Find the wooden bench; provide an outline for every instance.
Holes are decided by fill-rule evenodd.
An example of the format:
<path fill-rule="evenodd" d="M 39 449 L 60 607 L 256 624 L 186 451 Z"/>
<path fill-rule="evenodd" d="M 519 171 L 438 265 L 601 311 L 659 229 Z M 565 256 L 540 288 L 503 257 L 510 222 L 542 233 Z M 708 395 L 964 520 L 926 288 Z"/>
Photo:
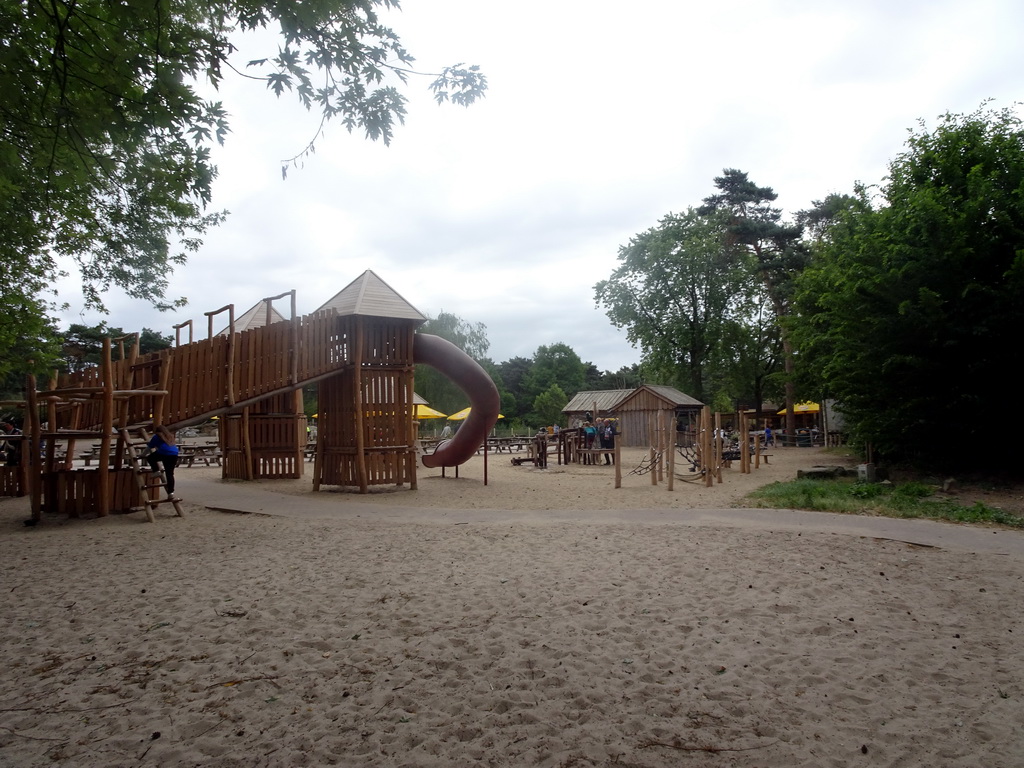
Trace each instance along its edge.
<path fill-rule="evenodd" d="M 538 457 L 526 456 L 521 457 L 512 457 L 510 460 L 512 465 L 516 466 L 520 466 L 524 463 L 528 463 L 532 464 L 536 466 L 541 459 Z"/>
<path fill-rule="evenodd" d="M 579 457 L 591 457 L 598 460 L 589 463 L 593 465 L 601 464 L 600 458 L 602 454 L 608 454 L 614 457 L 615 449 L 613 448 L 580 448 L 575 450 L 575 454 Z"/>
<path fill-rule="evenodd" d="M 97 450 L 88 452 L 77 455 L 78 458 L 83 461 L 86 467 L 91 466 L 92 461 L 101 459 L 100 452 Z M 108 462 L 112 463 L 116 458 L 116 450 L 112 449 L 109 453 Z"/>

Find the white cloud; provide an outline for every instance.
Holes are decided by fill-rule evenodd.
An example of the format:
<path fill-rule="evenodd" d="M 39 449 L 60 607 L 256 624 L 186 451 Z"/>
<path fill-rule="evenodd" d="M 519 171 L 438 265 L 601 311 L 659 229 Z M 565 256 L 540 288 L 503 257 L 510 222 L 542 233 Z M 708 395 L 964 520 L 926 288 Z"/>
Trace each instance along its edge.
<path fill-rule="evenodd" d="M 423 70 L 461 61 L 480 64 L 491 81 L 487 99 L 468 109 L 432 104 L 425 79 L 411 83 L 410 117 L 387 148 L 331 125 L 312 156 L 282 182 L 279 161 L 300 151 L 316 131 L 317 117 L 247 81 L 226 82 L 222 96 L 234 122 L 226 147 L 215 154 L 221 170 L 213 206 L 233 213 L 172 281 L 172 294 L 189 296 L 190 308 L 174 317 L 157 315 L 138 302 L 111 296 L 112 324 L 162 329 L 233 301 L 239 313 L 263 297 L 296 287 L 300 312 L 309 312 L 366 269 L 372 269 L 423 312 L 444 310 L 487 325 L 494 360 L 531 355 L 539 345 L 564 342 L 604 370 L 636 362 L 640 356 L 594 307 L 593 285 L 614 270 L 618 248 L 667 213 L 700 204 L 724 167 L 741 168 L 758 184 L 772 186 L 791 213 L 832 192 L 848 192 L 856 181 L 879 183 L 918 118 L 975 110 L 986 97 L 1006 107 L 1021 97 L 1023 7 L 1010 0 L 975 2 L 805 2 L 771 0 L 712 3 L 532 1 L 501 5 L 469 0 L 408 3 L 392 22 Z"/>

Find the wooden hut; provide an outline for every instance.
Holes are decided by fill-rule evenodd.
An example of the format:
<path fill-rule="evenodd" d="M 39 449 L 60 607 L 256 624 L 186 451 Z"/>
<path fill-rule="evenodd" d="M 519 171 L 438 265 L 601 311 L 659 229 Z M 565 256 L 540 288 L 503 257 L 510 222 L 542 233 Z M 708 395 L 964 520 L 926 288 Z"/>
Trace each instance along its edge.
<path fill-rule="evenodd" d="M 584 391 L 576 394 L 562 410 L 567 422 L 567 426 L 571 428 L 577 427 L 586 420 L 586 414 L 590 413 L 593 418 L 608 418 L 616 415 L 615 409 L 618 403 L 635 390 L 629 389 L 618 389 L 614 390 Z"/>
<path fill-rule="evenodd" d="M 664 424 L 667 412 L 672 413 L 676 420 L 697 412 L 703 407 L 702 403 L 694 398 L 672 387 L 657 385 L 643 385 L 628 393 L 616 403 L 612 409 L 619 421 L 620 440 L 622 446 L 645 447 L 661 443 L 656 438 L 655 431 L 659 425 Z"/>
<path fill-rule="evenodd" d="M 373 485 L 409 483 L 416 488 L 416 446 L 413 418 L 414 332 L 427 318 L 369 269 L 320 307 L 315 314 L 333 313 L 338 321 L 334 352 L 342 363 L 340 372 L 319 382 L 317 443 L 314 466 L 314 490 L 322 484 L 357 487 L 364 493 Z"/>
<path fill-rule="evenodd" d="M 579 426 L 589 412 L 594 418 L 617 418 L 621 445 L 632 447 L 646 447 L 652 445 L 653 425 L 663 423 L 666 412 L 672 412 L 677 419 L 691 413 L 698 412 L 704 404 L 674 388 L 660 385 L 644 385 L 635 389 L 587 391 L 577 393 L 563 409 L 569 427 Z"/>

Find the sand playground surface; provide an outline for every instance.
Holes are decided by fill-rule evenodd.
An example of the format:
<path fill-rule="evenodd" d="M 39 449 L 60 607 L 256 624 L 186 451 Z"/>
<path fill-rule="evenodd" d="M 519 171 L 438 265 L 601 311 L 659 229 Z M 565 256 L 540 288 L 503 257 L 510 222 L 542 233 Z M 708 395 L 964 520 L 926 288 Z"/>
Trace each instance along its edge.
<path fill-rule="evenodd" d="M 736 507 L 753 487 L 794 477 L 797 468 L 840 461 L 813 449 L 781 449 L 750 476 L 728 469 L 721 485 L 650 486 L 650 477 L 627 475 L 617 490 L 609 467 L 511 467 L 507 454 L 490 456 L 486 487 L 479 458 L 454 473 L 420 469 L 418 490 L 311 493 L 311 481 L 221 482 L 218 469 L 180 469 L 177 482 L 187 517 L 162 506 L 154 525 L 140 512 L 94 520 L 67 520 L 47 515 L 38 527 L 25 527 L 26 499 L 0 499 L 0 603 L 5 624 L 0 662 L 0 766 L 589 766 L 654 767 L 935 766 L 1015 768 L 1024 764 L 1024 533 L 1004 529 Z M 624 468 L 636 467 L 641 452 L 625 452 Z"/>

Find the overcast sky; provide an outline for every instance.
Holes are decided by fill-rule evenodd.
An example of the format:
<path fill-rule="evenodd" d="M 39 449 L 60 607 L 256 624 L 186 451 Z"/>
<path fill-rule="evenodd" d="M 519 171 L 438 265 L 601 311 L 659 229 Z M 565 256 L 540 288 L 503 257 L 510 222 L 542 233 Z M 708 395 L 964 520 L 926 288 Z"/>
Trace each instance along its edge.
<path fill-rule="evenodd" d="M 187 296 L 190 306 L 175 313 L 157 313 L 141 302 L 108 294 L 109 318 L 83 312 L 72 280 L 61 297 L 74 305 L 62 322 L 108 322 L 132 331 L 146 326 L 164 333 L 190 317 L 205 331 L 203 313 L 234 302 L 237 316 L 264 297 L 297 288 L 299 314 L 311 311 L 370 268 L 425 315 L 446 311 L 487 327 L 492 360 L 531 356 L 540 345 L 564 342 L 603 371 L 638 362 L 641 355 L 595 306 L 593 286 L 616 269 L 618 248 L 668 214 L 701 204 L 724 168 L 737 168 L 779 193 L 778 205 L 792 213 L 833 192 L 850 192 L 857 180 L 877 185 L 920 118 L 931 128 L 943 112 L 973 112 L 988 97 L 1001 109 L 1024 97 L 1024 4 L 1016 0 L 736 0 L 732 2 L 557 0 L 493 3 L 476 0 L 408 0 L 390 22 L 424 72 L 459 62 L 480 65 L 490 81 L 486 99 L 467 109 L 433 104 L 426 79 L 411 81 L 409 115 L 389 148 L 331 125 L 313 157 L 282 181 L 280 161 L 300 152 L 319 122 L 287 96 L 278 101 L 262 85 L 231 78 L 220 91 L 233 125 L 225 147 L 214 154 L 220 169 L 213 206 L 231 214 L 171 281 L 170 296 Z M 269 53 L 255 46 L 240 53 L 240 63 Z"/>

